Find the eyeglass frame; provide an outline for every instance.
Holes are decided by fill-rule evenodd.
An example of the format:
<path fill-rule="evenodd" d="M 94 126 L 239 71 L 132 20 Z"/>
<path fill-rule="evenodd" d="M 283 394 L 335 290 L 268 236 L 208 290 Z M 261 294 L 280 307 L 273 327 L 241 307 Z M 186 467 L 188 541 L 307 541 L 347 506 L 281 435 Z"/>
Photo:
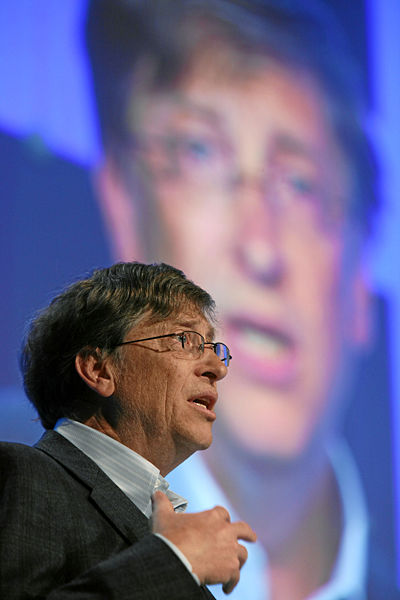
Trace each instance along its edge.
<path fill-rule="evenodd" d="M 206 346 L 211 347 L 219 359 L 216 349 L 217 346 L 223 346 L 226 350 L 226 356 L 220 359 L 227 368 L 232 358 L 228 346 L 222 342 L 207 342 L 202 334 L 192 330 L 186 330 L 180 332 L 172 333 L 149 337 L 135 340 L 131 340 L 119 343 L 114 346 L 115 347 L 141 342 L 171 337 L 175 337 L 179 339 L 182 345 L 182 349 L 185 350 L 183 335 L 187 333 L 193 333 L 197 335 L 202 339 L 202 343 L 200 347 L 200 357 L 204 352 Z"/>
<path fill-rule="evenodd" d="M 340 193 L 335 193 L 327 203 L 326 191 L 314 181 L 306 187 L 305 193 L 315 194 L 317 197 L 314 206 L 316 210 L 323 211 L 321 215 L 328 226 L 335 228 L 339 227 L 343 223 L 345 210 L 350 208 L 344 195 Z M 130 142 L 133 151 L 138 152 L 142 151 L 148 145 L 161 142 L 176 145 L 182 143 L 179 134 L 163 134 L 152 136 L 144 132 L 138 133 L 132 132 L 132 138 Z M 282 186 L 283 193 L 287 192 L 290 187 L 297 185 L 299 179 L 303 179 L 302 175 L 293 177 L 283 169 L 277 169 L 267 176 L 264 173 L 259 179 L 259 183 L 264 187 L 274 185 L 278 185 Z M 224 180 L 229 187 L 234 187 L 243 180 L 236 168 L 227 169 L 227 176 Z M 281 197 L 278 203 L 278 196 L 268 195 L 274 203 L 275 208 L 283 212 L 284 205 Z M 290 192 L 292 195 L 304 192 L 292 190 Z M 296 204 L 301 207 L 301 201 Z M 167 160 L 172 159 L 168 155 Z"/>

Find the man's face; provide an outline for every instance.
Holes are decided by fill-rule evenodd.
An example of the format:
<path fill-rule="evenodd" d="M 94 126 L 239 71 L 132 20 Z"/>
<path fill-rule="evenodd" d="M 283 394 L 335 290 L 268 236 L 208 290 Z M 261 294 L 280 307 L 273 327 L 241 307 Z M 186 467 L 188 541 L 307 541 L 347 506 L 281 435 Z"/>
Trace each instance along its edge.
<path fill-rule="evenodd" d="M 220 432 L 241 448 L 255 454 L 288 457 L 301 453 L 329 420 L 347 352 L 355 335 L 353 318 L 355 278 L 346 264 L 349 242 L 340 214 L 350 186 L 342 157 L 331 130 L 322 97 L 313 82 L 274 63 L 262 66 L 245 77 L 226 76 L 200 62 L 172 93 L 133 94 L 130 126 L 138 141 L 134 180 L 126 185 L 143 199 L 139 203 L 154 220 L 141 225 L 143 258 L 171 262 L 212 293 L 220 309 L 222 332 L 230 347 L 233 359 L 218 408 Z"/>
<path fill-rule="evenodd" d="M 117 370 L 115 393 L 121 403 L 122 415 L 118 428 L 121 442 L 137 451 L 166 472 L 172 469 L 194 452 L 208 447 L 212 440 L 212 426 L 215 420 L 214 406 L 217 400 L 217 382 L 227 374 L 227 368 L 213 350 L 206 347 L 203 353 L 195 357 L 183 348 L 179 338 L 165 337 L 122 346 L 120 366 Z M 210 324 L 197 310 L 187 310 L 179 315 L 155 324 L 147 320 L 132 329 L 126 336 L 126 341 L 146 338 L 189 330 L 197 331 L 209 342 L 213 337 L 213 329 Z"/>

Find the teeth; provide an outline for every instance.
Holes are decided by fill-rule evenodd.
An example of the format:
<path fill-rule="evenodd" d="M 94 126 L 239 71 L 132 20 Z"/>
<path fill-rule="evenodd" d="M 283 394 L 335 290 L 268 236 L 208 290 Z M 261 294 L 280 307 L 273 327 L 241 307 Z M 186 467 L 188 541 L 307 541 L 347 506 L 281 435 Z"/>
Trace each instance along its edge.
<path fill-rule="evenodd" d="M 268 357 L 273 358 L 278 356 L 288 349 L 288 342 L 275 334 L 253 329 L 246 329 L 242 332 L 244 333 L 242 340 L 249 352 L 261 352 Z"/>
<path fill-rule="evenodd" d="M 208 405 L 208 403 L 204 400 L 199 399 L 195 399 L 194 401 L 193 399 L 193 402 L 199 405 L 207 407 Z"/>

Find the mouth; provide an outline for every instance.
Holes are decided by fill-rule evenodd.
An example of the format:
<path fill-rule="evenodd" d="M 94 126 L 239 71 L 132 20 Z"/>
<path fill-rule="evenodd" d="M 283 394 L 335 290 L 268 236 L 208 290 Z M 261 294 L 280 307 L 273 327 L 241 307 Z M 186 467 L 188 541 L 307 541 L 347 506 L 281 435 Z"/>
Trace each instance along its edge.
<path fill-rule="evenodd" d="M 215 413 L 213 409 L 217 401 L 217 396 L 212 394 L 203 394 L 189 398 L 188 402 L 196 409 L 214 420 L 216 417 Z"/>
<path fill-rule="evenodd" d="M 228 320 L 226 334 L 232 349 L 234 363 L 247 376 L 266 385 L 285 386 L 292 384 L 297 375 L 299 364 L 298 344 L 293 334 L 279 325 L 262 322 L 258 322 L 251 318 L 242 317 Z"/>

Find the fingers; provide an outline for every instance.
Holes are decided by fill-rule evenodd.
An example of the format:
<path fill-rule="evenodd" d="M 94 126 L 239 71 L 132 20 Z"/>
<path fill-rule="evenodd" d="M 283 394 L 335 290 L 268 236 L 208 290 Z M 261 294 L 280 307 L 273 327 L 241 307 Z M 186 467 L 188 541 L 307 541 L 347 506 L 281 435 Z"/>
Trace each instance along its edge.
<path fill-rule="evenodd" d="M 240 576 L 240 570 L 245 563 L 248 557 L 248 552 L 245 546 L 244 546 L 236 541 L 240 539 L 250 542 L 255 542 L 257 539 L 257 535 L 247 523 L 242 521 L 231 523 L 229 512 L 223 506 L 216 506 L 211 512 L 216 520 L 220 521 L 224 521 L 228 524 L 226 526 L 230 531 L 231 541 L 236 540 L 235 547 L 231 548 L 231 553 L 233 550 L 232 560 L 234 555 L 237 562 L 236 567 L 233 567 L 229 575 L 229 579 L 220 582 L 224 584 L 222 587 L 225 594 L 230 594 L 239 582 Z"/>
<path fill-rule="evenodd" d="M 231 524 L 237 539 L 241 539 L 250 542 L 257 542 L 257 536 L 253 529 L 244 521 L 238 521 Z M 215 516 L 229 523 L 231 523 L 230 513 L 224 507 L 220 506 L 215 506 L 212 510 Z"/>
<path fill-rule="evenodd" d="M 238 576 L 233 578 L 226 583 L 223 584 L 222 589 L 225 594 L 230 594 L 236 586 L 239 581 L 239 574 Z"/>
<path fill-rule="evenodd" d="M 239 568 L 241 569 L 244 564 L 247 560 L 248 556 L 248 552 L 245 546 L 238 544 L 238 550 Z"/>
<path fill-rule="evenodd" d="M 237 555 L 239 563 L 238 568 L 234 576 L 228 581 L 223 584 L 222 588 L 225 594 L 230 594 L 238 583 L 240 578 L 240 570 L 246 561 L 248 557 L 248 552 L 246 548 L 242 545 L 238 543 L 237 546 Z"/>
<path fill-rule="evenodd" d="M 246 547 L 241 544 L 237 543 L 237 547 L 238 569 L 233 577 L 223 584 L 222 588 L 225 594 L 230 594 L 239 582 L 240 576 L 240 570 L 248 559 L 248 552 Z M 255 542 L 257 538 L 256 534 L 246 522 L 234 522 L 231 526 L 237 539 L 242 539 L 251 542 Z"/>
<path fill-rule="evenodd" d="M 250 542 L 257 542 L 257 535 L 251 527 L 247 523 L 242 521 L 238 521 L 233 523 L 232 524 L 237 539 L 241 539 Z"/>
<path fill-rule="evenodd" d="M 215 506 L 212 510 L 216 516 L 229 523 L 231 522 L 231 520 L 229 512 L 224 507 L 220 506 Z"/>
<path fill-rule="evenodd" d="M 229 512 L 223 506 L 217 506 L 210 510 L 199 513 L 179 514 L 175 513 L 169 499 L 160 491 L 154 493 L 153 497 L 152 532 L 161 534 L 175 545 L 191 563 L 193 571 L 203 584 L 209 584 L 222 583 L 224 592 L 230 594 L 240 580 L 240 570 L 246 561 L 248 556 L 247 549 L 237 540 L 245 540 L 249 542 L 255 542 L 257 538 L 256 534 L 248 524 L 242 521 L 232 523 Z"/>

